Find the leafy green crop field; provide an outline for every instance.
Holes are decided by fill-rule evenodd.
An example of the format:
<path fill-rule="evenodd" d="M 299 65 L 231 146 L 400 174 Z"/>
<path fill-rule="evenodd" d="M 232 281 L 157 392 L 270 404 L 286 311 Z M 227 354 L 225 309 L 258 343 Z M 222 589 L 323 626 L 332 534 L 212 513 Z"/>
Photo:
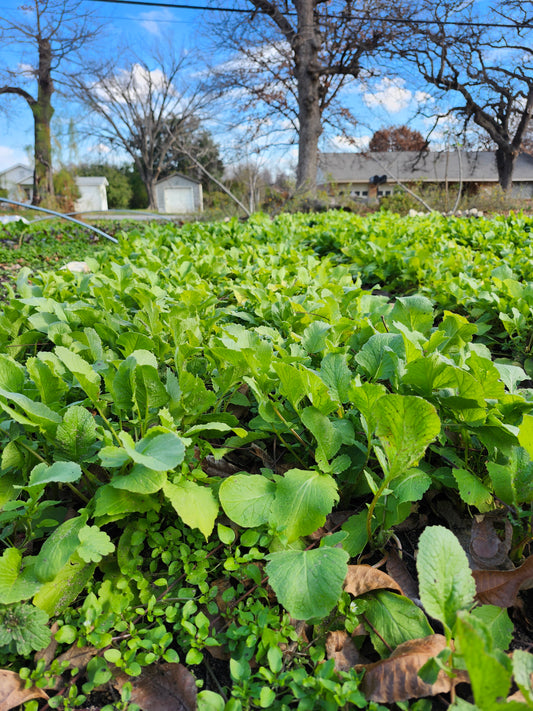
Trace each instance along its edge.
<path fill-rule="evenodd" d="M 533 251 L 529 219 L 518 214 L 491 220 L 328 213 L 176 227 L 146 225 L 117 234 L 121 243 L 86 257 L 89 273 L 19 269 L 0 314 L 0 540 L 0 709 L 23 708 L 238 711 L 252 709 L 509 709 L 533 709 L 533 558 L 531 554 L 533 483 Z"/>

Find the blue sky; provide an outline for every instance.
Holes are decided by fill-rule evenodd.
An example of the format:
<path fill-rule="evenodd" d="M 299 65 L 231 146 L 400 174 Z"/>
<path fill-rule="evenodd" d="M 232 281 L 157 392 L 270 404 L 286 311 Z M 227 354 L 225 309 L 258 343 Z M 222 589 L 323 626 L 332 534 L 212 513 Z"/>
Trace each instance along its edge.
<path fill-rule="evenodd" d="M 396 76 L 393 68 L 387 68 L 367 86 L 359 80 L 352 83 L 344 92 L 344 101 L 360 121 L 353 131 L 353 142 L 349 144 L 333 133 L 325 134 L 321 146 L 322 150 L 355 150 L 365 147 L 373 131 L 384 126 L 408 123 L 424 133 L 429 129 L 431 119 L 413 118 L 417 110 L 425 101 L 428 114 L 434 113 L 436 107 L 427 94 L 419 78 L 412 72 L 404 77 Z M 164 8 L 152 9 L 140 6 L 129 6 L 87 1 L 85 5 L 104 28 L 104 39 L 99 45 L 101 50 L 117 53 L 120 65 L 120 47 L 133 47 L 139 54 L 150 46 L 171 39 L 174 45 L 181 49 L 194 48 L 202 21 L 202 11 Z M 0 97 L 0 172 L 14 164 L 30 162 L 33 143 L 33 123 L 30 109 L 22 98 L 9 98 L 4 95 Z M 65 146 L 68 123 L 72 117 L 75 121 L 84 119 L 83 111 L 55 95 L 56 115 L 52 125 L 57 137 L 63 136 L 61 143 Z M 112 157 L 93 142 L 87 141 L 80 145 L 78 158 L 82 160 L 105 161 Z M 295 161 L 296 148 L 283 146 L 273 158 L 277 166 L 288 170 Z M 16 47 L 7 48 L 0 47 L 0 65 L 19 66 L 20 56 Z M 22 0 L 0 0 L 0 15 L 21 13 L 17 8 Z M 60 159 L 69 160 L 68 152 L 63 149 L 63 154 L 56 157 L 56 166 Z M 219 134 L 219 141 L 229 145 L 230 140 Z M 488 0 L 479 0 L 481 7 L 486 6 Z M 115 154 L 115 163 L 125 157 Z M 179 0 L 193 4 L 198 0 Z M 439 138 L 438 131 L 432 138 Z M 282 154 L 284 163 L 279 163 Z"/>
<path fill-rule="evenodd" d="M 93 13 L 96 22 L 104 26 L 105 40 L 98 46 L 116 51 L 119 47 L 132 46 L 138 50 L 144 46 L 170 36 L 173 42 L 182 48 L 187 48 L 193 41 L 202 13 L 194 10 L 180 10 L 167 8 L 154 10 L 140 6 L 124 6 L 91 2 L 87 2 L 84 6 Z M 33 147 L 33 122 L 30 109 L 23 98 L 1 95 L 0 100 L 0 172 L 16 163 L 29 164 Z M 53 120 L 53 130 L 58 134 L 66 133 L 70 118 L 79 119 L 79 108 L 73 109 L 68 102 L 56 95 L 55 100 L 56 114 Z M 0 65 L 7 65 L 13 68 L 20 63 L 20 55 L 15 47 L 8 48 L 4 47 L 0 50 Z M 23 0 L 1 0 L 0 16 L 8 15 L 11 17 L 22 16 L 18 8 Z M 28 88 L 32 93 L 33 89 L 29 84 Z M 94 159 L 94 149 L 90 156 Z"/>

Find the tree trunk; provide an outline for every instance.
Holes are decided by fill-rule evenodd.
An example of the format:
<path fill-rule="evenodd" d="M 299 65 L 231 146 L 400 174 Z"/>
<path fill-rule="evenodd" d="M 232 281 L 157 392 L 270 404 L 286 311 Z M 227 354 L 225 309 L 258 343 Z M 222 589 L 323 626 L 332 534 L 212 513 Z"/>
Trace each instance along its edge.
<path fill-rule="evenodd" d="M 517 155 L 514 151 L 505 151 L 501 147 L 496 150 L 496 161 L 499 183 L 504 192 L 508 192 L 512 187 L 512 178 L 514 169 L 514 165 Z"/>
<path fill-rule="evenodd" d="M 51 100 L 54 90 L 51 72 L 52 55 L 50 41 L 40 38 L 38 44 L 39 57 L 38 80 L 38 92 L 36 102 L 31 105 L 34 119 L 34 162 L 35 160 L 32 204 L 39 205 L 45 199 L 54 195 L 53 182 L 51 136 L 50 127 L 53 111 Z"/>
<path fill-rule="evenodd" d="M 320 87 L 319 54 L 320 42 L 314 22 L 314 12 L 315 0 L 300 0 L 296 5 L 298 16 L 298 31 L 292 43 L 295 61 L 295 75 L 297 83 L 299 130 L 299 142 L 296 187 L 298 193 L 306 192 L 315 195 L 318 163 L 318 141 L 322 131 L 320 104 Z"/>

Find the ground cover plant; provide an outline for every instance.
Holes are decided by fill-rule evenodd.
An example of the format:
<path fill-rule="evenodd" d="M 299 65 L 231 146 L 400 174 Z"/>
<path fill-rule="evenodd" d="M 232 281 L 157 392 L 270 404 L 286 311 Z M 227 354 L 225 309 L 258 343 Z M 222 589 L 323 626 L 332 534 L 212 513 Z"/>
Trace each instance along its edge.
<path fill-rule="evenodd" d="M 0 708 L 193 709 L 286 709 L 391 708 L 524 709 L 533 707 L 531 504 L 533 500 L 533 391 L 530 387 L 531 307 L 529 220 L 519 215 L 491 220 L 448 220 L 437 215 L 401 220 L 386 213 L 362 219 L 342 212 L 167 227 L 145 225 L 118 235 L 121 244 L 87 258 L 89 273 L 21 269 L 0 314 L 0 540 Z"/>

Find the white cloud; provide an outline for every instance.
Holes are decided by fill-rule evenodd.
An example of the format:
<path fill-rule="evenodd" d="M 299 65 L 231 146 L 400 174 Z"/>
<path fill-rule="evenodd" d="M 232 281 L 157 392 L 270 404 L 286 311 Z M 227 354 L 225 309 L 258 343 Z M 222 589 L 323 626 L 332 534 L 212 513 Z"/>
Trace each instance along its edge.
<path fill-rule="evenodd" d="M 383 108 L 390 113 L 398 113 L 408 107 L 413 98 L 413 94 L 409 89 L 405 88 L 405 80 L 398 78 L 392 79 L 389 77 L 385 77 L 378 82 L 375 89 L 368 91 L 363 94 L 363 102 L 370 108 Z"/>
<path fill-rule="evenodd" d="M 140 22 L 141 26 L 150 34 L 158 37 L 163 35 L 162 27 L 166 30 L 165 24 L 169 22 L 172 18 L 172 12 L 168 9 L 167 9 L 144 12 L 140 14 L 141 19 Z"/>

